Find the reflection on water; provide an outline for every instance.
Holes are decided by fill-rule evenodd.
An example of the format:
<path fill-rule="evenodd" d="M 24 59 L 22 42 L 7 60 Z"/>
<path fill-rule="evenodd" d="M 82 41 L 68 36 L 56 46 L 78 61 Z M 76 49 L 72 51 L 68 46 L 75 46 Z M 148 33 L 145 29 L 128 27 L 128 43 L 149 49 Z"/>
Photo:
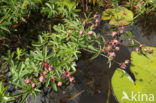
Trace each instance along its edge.
<path fill-rule="evenodd" d="M 100 56 L 94 60 L 90 60 L 91 54 L 86 53 L 84 52 L 81 57 L 79 61 L 77 62 L 78 66 L 77 69 L 77 73 L 75 74 L 76 82 L 73 84 L 68 85 L 70 86 L 59 88 L 59 89 L 57 93 L 53 92 L 52 88 L 43 89 L 41 95 L 37 96 L 37 100 L 36 103 L 105 103 L 109 100 L 109 103 L 118 103 L 113 95 L 110 82 L 114 71 L 118 66 L 117 64 L 113 63 L 111 68 L 108 68 L 108 66 L 106 58 Z M 139 21 L 139 23 L 135 26 L 128 26 L 124 29 L 131 31 L 134 34 L 136 39 L 142 43 L 146 45 L 152 46 L 156 46 L 156 30 L 152 28 L 154 28 L 156 23 L 156 21 L 154 25 L 153 21 L 147 21 L 146 24 L 148 26 L 143 26 L 144 22 Z M 127 47 L 121 46 L 120 50 L 117 54 L 116 60 L 122 63 L 125 59 L 129 59 L 131 50 Z M 106 23 L 101 23 L 100 28 L 100 30 L 101 34 L 110 39 L 109 35 L 109 30 L 110 26 Z M 33 103 L 33 101 L 30 96 L 27 102 L 28 103 Z M 152 26 L 149 25 L 152 23 Z M 140 19 L 142 20 L 144 21 L 144 19 Z M 110 95 L 109 93 L 110 90 Z M 109 95 L 109 99 L 108 98 Z"/>
<path fill-rule="evenodd" d="M 144 29 L 141 30 L 144 32 L 144 36 L 148 36 L 147 37 L 152 34 L 153 31 L 153 33 L 156 32 L 156 13 L 154 14 L 153 12 L 153 14 L 140 17 L 138 20 L 137 26 L 138 24 L 139 28 L 140 26 Z"/>

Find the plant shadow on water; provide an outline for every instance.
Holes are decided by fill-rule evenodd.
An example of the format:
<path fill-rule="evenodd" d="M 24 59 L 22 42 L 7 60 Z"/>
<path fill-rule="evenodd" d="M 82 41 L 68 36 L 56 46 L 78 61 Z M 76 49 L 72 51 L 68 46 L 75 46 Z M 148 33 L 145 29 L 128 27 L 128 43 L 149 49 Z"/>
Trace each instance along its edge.
<path fill-rule="evenodd" d="M 6 37 L 10 38 L 12 39 L 6 39 L 5 44 L 9 45 L 7 46 L 9 47 L 5 46 L 0 48 L 1 49 L 0 52 L 0 56 L 2 55 L 6 55 L 6 52 L 7 50 L 16 51 L 16 48 L 22 48 L 27 50 L 28 52 L 31 48 L 32 50 L 32 43 L 38 41 L 38 35 L 40 35 L 44 32 L 53 32 L 52 25 L 57 25 L 58 23 L 62 23 L 62 18 L 58 17 L 57 19 L 54 18 L 48 19 L 40 14 L 41 13 L 31 13 L 34 14 L 30 16 L 26 22 L 22 22 L 18 24 L 17 23 L 17 27 L 13 27 L 11 30 L 11 34 L 6 35 Z"/>
<path fill-rule="evenodd" d="M 83 52 L 81 57 L 80 58 L 77 62 L 77 69 L 78 67 L 76 74 L 74 75 L 76 79 L 76 82 L 67 86 L 64 86 L 59 89 L 57 93 L 56 93 L 51 89 L 53 88 L 45 88 L 43 89 L 41 94 L 37 96 L 36 103 L 108 103 L 118 103 L 113 93 L 113 89 L 111 87 L 111 78 L 115 70 L 119 67 L 117 63 L 112 63 L 112 64 L 111 68 L 109 68 L 107 63 L 107 59 L 101 56 L 100 56 L 94 60 L 90 60 L 91 54 L 84 52 Z M 147 32 L 152 35 L 146 35 L 144 29 L 145 31 L 145 27 L 142 27 L 142 25 L 138 25 L 136 26 L 126 26 L 125 30 L 133 31 L 131 32 L 135 35 L 135 39 L 146 45 L 151 46 L 156 46 L 156 33 L 155 31 L 151 32 Z M 127 59 L 130 59 L 130 55 L 133 48 L 129 48 L 125 46 L 120 46 L 120 50 L 117 54 L 116 61 L 121 62 L 122 62 Z M 101 23 L 99 30 L 101 34 L 105 36 L 105 38 L 109 38 L 109 29 L 107 32 L 107 30 L 110 26 L 106 23 Z M 26 103 L 33 103 L 33 101 L 31 97 L 30 96 Z M 127 71 L 130 73 L 129 66 Z M 131 76 L 135 79 L 132 73 Z M 127 42 L 123 42 L 124 45 Z M 151 31 L 150 28 L 149 31 Z"/>

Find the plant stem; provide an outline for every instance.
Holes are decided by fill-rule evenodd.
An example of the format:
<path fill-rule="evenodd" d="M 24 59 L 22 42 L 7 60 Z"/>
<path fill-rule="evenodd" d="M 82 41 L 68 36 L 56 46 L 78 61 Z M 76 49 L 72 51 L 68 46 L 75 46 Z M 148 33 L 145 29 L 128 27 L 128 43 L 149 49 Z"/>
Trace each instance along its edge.
<path fill-rule="evenodd" d="M 82 49 L 88 52 L 96 54 L 95 53 L 97 52 L 86 49 Z M 106 55 L 102 54 L 99 54 L 102 56 L 108 59 L 110 58 Z M 111 60 L 114 62 L 120 65 L 121 63 L 118 62 L 114 60 Z"/>

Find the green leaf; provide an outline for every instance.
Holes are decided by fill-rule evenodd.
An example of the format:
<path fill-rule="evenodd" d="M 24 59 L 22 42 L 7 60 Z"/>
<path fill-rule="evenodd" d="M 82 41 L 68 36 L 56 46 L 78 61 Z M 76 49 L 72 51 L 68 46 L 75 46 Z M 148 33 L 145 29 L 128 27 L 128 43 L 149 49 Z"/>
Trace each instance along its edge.
<path fill-rule="evenodd" d="M 44 40 L 40 34 L 38 37 L 39 41 L 37 43 L 31 44 L 34 46 L 39 47 L 44 45 L 45 43 L 46 45 L 47 40 L 46 39 Z"/>
<path fill-rule="evenodd" d="M 126 25 L 130 24 L 133 19 L 133 15 L 134 16 L 132 11 L 131 11 L 126 8 L 122 7 L 118 7 L 117 9 L 109 9 L 105 10 L 102 14 L 102 20 L 110 20 L 109 23 L 111 25 L 119 26 L 124 25 Z"/>
<path fill-rule="evenodd" d="M 4 30 L 10 33 L 9 29 L 5 27 L 1 26 L 0 29 Z"/>
<path fill-rule="evenodd" d="M 125 31 L 126 34 L 120 36 L 122 37 L 129 38 L 133 38 L 135 36 L 129 31 Z"/>
<path fill-rule="evenodd" d="M 121 69 L 117 69 L 114 74 L 112 78 L 112 84 L 113 90 L 117 99 L 118 99 L 119 103 L 138 103 L 137 101 L 141 100 L 140 101 L 139 103 L 154 103 L 154 101 L 152 101 L 154 97 L 152 96 L 156 96 L 156 60 L 156 48 L 152 47 L 143 47 L 146 48 L 150 48 L 154 49 L 154 53 L 153 54 L 149 54 L 145 53 L 146 56 L 139 54 L 136 52 L 132 52 L 131 56 L 131 60 L 132 64 L 130 67 L 130 69 L 134 75 L 136 80 L 135 82 L 132 82 L 131 78 L 124 73 L 123 72 Z M 145 94 L 147 96 L 141 96 Z M 135 98 L 134 100 L 134 94 L 135 96 L 136 94 Z M 147 98 L 147 102 L 146 100 Z"/>
<path fill-rule="evenodd" d="M 29 91 L 21 91 L 23 92 L 19 92 L 18 94 L 13 95 L 13 97 L 17 97 L 25 94 Z"/>
<path fill-rule="evenodd" d="M 104 20 L 110 20 L 112 17 L 113 15 L 114 17 L 115 11 L 114 9 L 106 9 L 102 14 L 102 15 L 101 19 Z"/>
<path fill-rule="evenodd" d="M 99 56 L 101 52 L 101 47 L 100 45 L 99 49 L 95 55 L 91 58 L 92 60 Z"/>
<path fill-rule="evenodd" d="M 55 91 L 57 92 L 57 87 L 55 82 L 53 82 L 51 83 L 54 90 Z"/>
<path fill-rule="evenodd" d="M 51 78 L 49 78 L 51 77 L 47 78 L 46 83 L 46 88 L 47 88 L 50 82 Z"/>
<path fill-rule="evenodd" d="M 24 103 L 27 98 L 29 95 L 29 93 L 27 93 L 24 97 L 20 103 Z"/>
<path fill-rule="evenodd" d="M 45 59 L 47 55 L 47 47 L 46 45 L 43 49 L 43 55 Z"/>
<path fill-rule="evenodd" d="M 97 48 L 92 45 L 89 45 L 88 48 L 89 49 L 94 51 L 98 51 Z"/>

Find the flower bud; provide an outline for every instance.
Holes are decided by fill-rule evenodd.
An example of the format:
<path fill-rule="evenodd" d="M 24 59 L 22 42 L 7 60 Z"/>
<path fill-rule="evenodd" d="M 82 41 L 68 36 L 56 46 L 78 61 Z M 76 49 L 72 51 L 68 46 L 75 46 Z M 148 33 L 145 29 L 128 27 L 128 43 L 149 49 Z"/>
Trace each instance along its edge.
<path fill-rule="evenodd" d="M 83 21 L 83 24 L 84 26 L 88 24 L 87 23 L 86 21 Z"/>
<path fill-rule="evenodd" d="M 122 63 L 120 67 L 120 68 L 125 69 L 127 68 L 125 67 L 127 67 L 125 63 Z"/>
<path fill-rule="evenodd" d="M 145 48 L 144 51 L 145 52 L 149 51 Z"/>
<path fill-rule="evenodd" d="M 108 51 L 112 50 L 112 46 L 110 45 L 108 45 L 107 49 Z"/>
<path fill-rule="evenodd" d="M 71 82 L 75 82 L 75 78 L 73 77 L 69 77 L 69 81 Z"/>
<path fill-rule="evenodd" d="M 51 71 L 55 68 L 53 67 L 52 65 L 48 67 L 48 70 Z"/>
<path fill-rule="evenodd" d="M 94 18 L 95 20 L 98 16 L 96 13 L 94 16 Z"/>
<path fill-rule="evenodd" d="M 115 47 L 115 50 L 118 51 L 120 50 L 120 47 Z"/>
<path fill-rule="evenodd" d="M 151 49 L 148 51 L 151 55 L 153 53 L 153 49 Z"/>
<path fill-rule="evenodd" d="M 125 64 L 129 64 L 131 62 L 129 60 L 125 60 Z"/>
<path fill-rule="evenodd" d="M 57 84 L 58 86 L 62 86 L 62 82 L 59 81 Z"/>
<path fill-rule="evenodd" d="M 70 35 L 70 33 L 65 34 L 69 37 Z"/>
<path fill-rule="evenodd" d="M 138 48 L 136 48 L 136 52 L 140 52 L 140 49 Z"/>
<path fill-rule="evenodd" d="M 138 5 L 136 5 L 135 8 L 138 9 L 141 7 Z"/>
<path fill-rule="evenodd" d="M 123 34 L 124 30 L 122 28 L 120 31 L 120 34 Z"/>
<path fill-rule="evenodd" d="M 80 32 L 81 35 L 85 33 L 84 32 L 82 29 Z"/>
<path fill-rule="evenodd" d="M 95 28 L 99 25 L 97 23 L 92 26 Z"/>
<path fill-rule="evenodd" d="M 29 84 L 31 81 L 31 79 L 27 78 L 25 81 L 26 84 Z"/>
<path fill-rule="evenodd" d="M 125 26 L 123 23 L 121 28 L 124 30 Z"/>
<path fill-rule="evenodd" d="M 110 59 L 114 59 L 115 55 L 116 56 L 115 52 L 109 52 L 108 55 Z"/>
<path fill-rule="evenodd" d="M 40 82 L 44 82 L 45 80 L 44 76 L 40 76 L 39 79 Z"/>
<path fill-rule="evenodd" d="M 104 52 L 108 51 L 107 50 L 107 48 L 105 47 L 101 50 Z"/>
<path fill-rule="evenodd" d="M 49 74 L 45 71 L 42 73 L 45 75 Z"/>
<path fill-rule="evenodd" d="M 98 23 L 101 21 L 98 19 L 97 18 L 95 22 Z"/>
<path fill-rule="evenodd" d="M 143 47 L 145 45 L 141 44 L 140 43 L 140 47 Z"/>
<path fill-rule="evenodd" d="M 112 37 L 115 37 L 117 34 L 117 32 L 112 32 Z"/>
<path fill-rule="evenodd" d="M 143 1 L 140 3 L 144 4 L 146 2 Z"/>
<path fill-rule="evenodd" d="M 91 35 L 95 32 L 92 31 L 88 31 L 88 35 Z"/>
<path fill-rule="evenodd" d="M 40 62 L 39 65 L 43 65 L 43 62 Z"/>
<path fill-rule="evenodd" d="M 32 88 L 34 88 L 38 85 L 36 83 L 32 83 Z"/>

